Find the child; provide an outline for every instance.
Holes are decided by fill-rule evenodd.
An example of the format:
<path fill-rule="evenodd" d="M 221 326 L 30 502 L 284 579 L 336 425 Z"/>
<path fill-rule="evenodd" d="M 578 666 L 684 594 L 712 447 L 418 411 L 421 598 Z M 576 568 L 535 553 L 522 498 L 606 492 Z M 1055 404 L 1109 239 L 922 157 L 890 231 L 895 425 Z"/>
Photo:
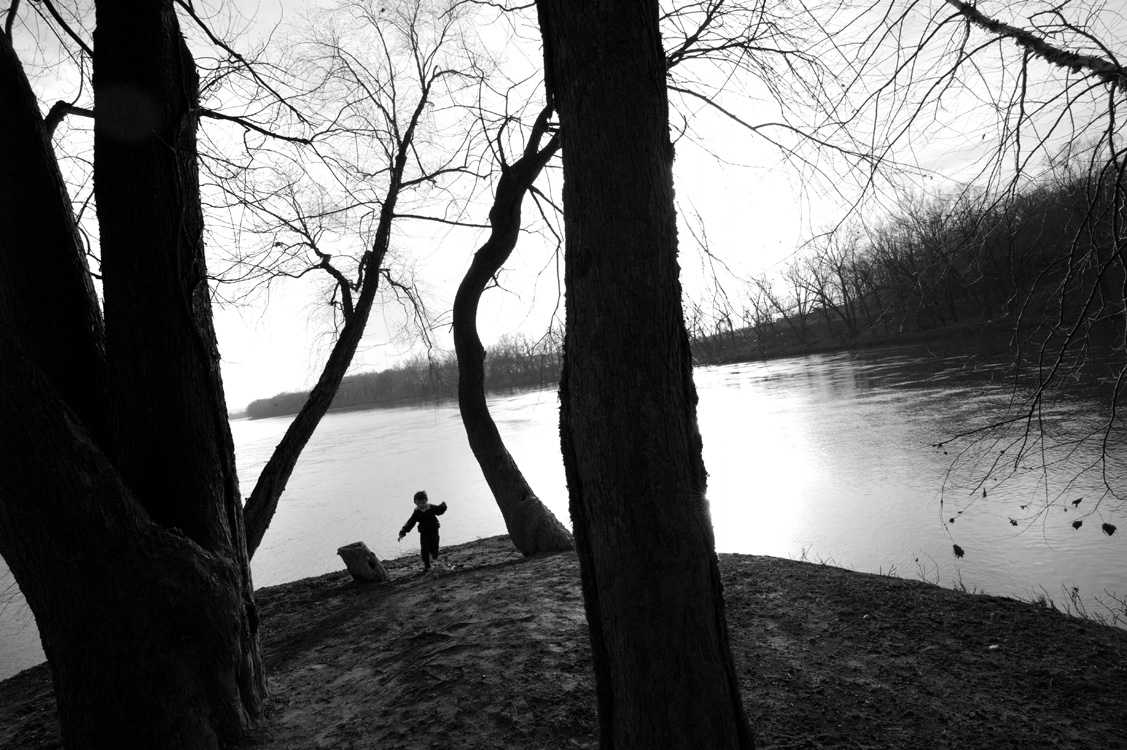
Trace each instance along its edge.
<path fill-rule="evenodd" d="M 421 555 L 424 565 L 424 572 L 429 571 L 431 566 L 429 558 L 433 557 L 437 561 L 439 554 L 439 522 L 437 516 L 446 512 L 448 506 L 443 502 L 436 506 L 428 504 L 428 497 L 426 491 L 415 492 L 414 499 L 416 509 L 399 533 L 400 542 L 416 523 L 418 524 L 421 544 Z"/>

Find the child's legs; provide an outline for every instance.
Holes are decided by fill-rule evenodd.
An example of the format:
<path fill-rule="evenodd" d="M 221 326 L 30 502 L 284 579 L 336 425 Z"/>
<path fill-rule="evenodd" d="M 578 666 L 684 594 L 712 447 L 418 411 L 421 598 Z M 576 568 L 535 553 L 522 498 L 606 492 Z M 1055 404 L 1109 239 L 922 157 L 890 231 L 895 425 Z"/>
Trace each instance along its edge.
<path fill-rule="evenodd" d="M 432 534 L 421 535 L 422 553 L 425 564 L 432 557 L 437 560 L 439 556 L 439 536 L 437 531 Z"/>

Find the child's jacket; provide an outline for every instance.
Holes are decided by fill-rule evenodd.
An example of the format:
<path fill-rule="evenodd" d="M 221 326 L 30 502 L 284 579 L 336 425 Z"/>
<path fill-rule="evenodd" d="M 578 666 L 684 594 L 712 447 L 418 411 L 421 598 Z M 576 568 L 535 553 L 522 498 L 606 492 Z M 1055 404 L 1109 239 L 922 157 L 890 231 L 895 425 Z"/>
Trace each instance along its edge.
<path fill-rule="evenodd" d="M 410 518 L 401 530 L 404 535 L 414 527 L 417 522 L 420 534 L 427 535 L 436 533 L 438 531 L 440 524 L 437 516 L 446 512 L 447 506 L 444 501 L 438 505 L 434 505 L 428 504 L 425 510 L 421 511 L 417 509 L 413 512 Z"/>

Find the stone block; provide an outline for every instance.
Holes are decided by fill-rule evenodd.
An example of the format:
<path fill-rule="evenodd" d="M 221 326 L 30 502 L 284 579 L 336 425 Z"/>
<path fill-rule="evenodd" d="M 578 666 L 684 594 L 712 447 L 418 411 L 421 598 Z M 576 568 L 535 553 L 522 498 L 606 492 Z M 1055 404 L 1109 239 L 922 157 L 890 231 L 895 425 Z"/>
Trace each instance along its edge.
<path fill-rule="evenodd" d="M 355 580 L 365 582 L 384 582 L 389 580 L 389 574 L 375 555 L 361 540 L 338 548 L 337 553 L 344 561 L 349 571 Z"/>

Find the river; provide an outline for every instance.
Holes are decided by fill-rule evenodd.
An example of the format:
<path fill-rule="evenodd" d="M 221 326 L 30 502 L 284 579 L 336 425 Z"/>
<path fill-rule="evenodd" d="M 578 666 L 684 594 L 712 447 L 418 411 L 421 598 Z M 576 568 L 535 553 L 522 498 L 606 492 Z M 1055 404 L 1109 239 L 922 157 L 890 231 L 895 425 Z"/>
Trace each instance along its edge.
<path fill-rule="evenodd" d="M 1081 604 L 1098 613 L 1110 593 L 1127 594 L 1127 510 L 1107 493 L 1102 473 L 1093 469 L 1091 446 L 1046 453 L 1048 470 L 1025 463 L 1003 480 L 981 478 L 982 468 L 1001 454 L 993 443 L 961 454 L 957 445 L 934 447 L 954 434 L 995 419 L 1012 396 L 1002 362 L 986 363 L 932 347 L 906 347 L 850 354 L 821 355 L 696 369 L 698 415 L 710 478 L 708 492 L 718 551 L 791 557 L 1029 599 L 1044 594 L 1061 603 L 1075 586 Z M 411 514 L 413 492 L 426 488 L 432 501 L 450 504 L 441 526 L 444 545 L 505 532 L 503 522 L 471 453 L 454 403 L 330 413 L 304 452 L 252 567 L 256 586 L 268 586 L 343 568 L 335 549 L 361 539 L 383 559 L 416 552 L 417 535 L 397 543 L 397 531 Z M 566 522 L 567 496 L 558 444 L 558 409 L 554 388 L 491 397 L 491 409 L 509 448 L 545 504 Z M 0 677 L 4 678 L 43 659 L 33 622 L 5 567 L 0 568 Z M 243 492 L 247 492 L 288 424 L 288 418 L 232 422 Z M 1094 400 L 1078 397 L 1042 416 L 1049 425 L 1098 423 L 1102 410 Z M 1114 445 L 1107 456 L 1108 485 L 1119 488 L 1127 474 L 1127 451 Z M 1123 529 L 1109 536 L 1100 529 L 1107 522 Z"/>

